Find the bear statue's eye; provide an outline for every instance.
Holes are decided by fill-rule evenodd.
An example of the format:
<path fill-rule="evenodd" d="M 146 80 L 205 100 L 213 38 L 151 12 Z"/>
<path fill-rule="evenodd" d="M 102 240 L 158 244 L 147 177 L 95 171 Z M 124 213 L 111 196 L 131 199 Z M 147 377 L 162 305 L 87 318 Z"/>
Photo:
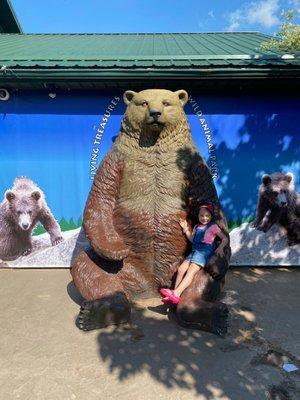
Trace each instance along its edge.
<path fill-rule="evenodd" d="M 170 106 L 171 104 L 167 101 L 163 101 L 162 105 L 163 104 L 165 106 Z"/>
<path fill-rule="evenodd" d="M 20 215 L 23 213 L 21 211 L 17 211 L 17 214 Z"/>
<path fill-rule="evenodd" d="M 144 107 L 147 107 L 148 106 L 148 102 L 146 101 L 144 101 L 140 104 Z"/>
<path fill-rule="evenodd" d="M 31 215 L 32 215 L 32 211 L 28 211 L 28 214 Z"/>
<path fill-rule="evenodd" d="M 282 190 L 282 193 L 285 194 L 288 192 L 286 190 Z"/>

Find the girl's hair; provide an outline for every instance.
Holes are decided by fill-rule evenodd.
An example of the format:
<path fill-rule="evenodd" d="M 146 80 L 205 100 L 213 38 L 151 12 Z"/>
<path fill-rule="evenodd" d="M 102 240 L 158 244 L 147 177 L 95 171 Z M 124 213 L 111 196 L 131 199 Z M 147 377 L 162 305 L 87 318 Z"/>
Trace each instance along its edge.
<path fill-rule="evenodd" d="M 201 208 L 205 208 L 206 210 L 210 212 L 212 219 L 216 218 L 215 217 L 214 212 L 214 207 L 213 203 L 209 202 L 201 202 L 199 206 L 199 213 Z"/>

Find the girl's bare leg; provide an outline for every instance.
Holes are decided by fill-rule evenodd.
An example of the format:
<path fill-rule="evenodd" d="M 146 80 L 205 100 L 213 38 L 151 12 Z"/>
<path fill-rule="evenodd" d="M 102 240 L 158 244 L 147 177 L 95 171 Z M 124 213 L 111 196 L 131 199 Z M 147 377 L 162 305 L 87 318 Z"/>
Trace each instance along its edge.
<path fill-rule="evenodd" d="M 182 280 L 178 287 L 175 288 L 174 293 L 178 296 L 180 296 L 183 291 L 192 283 L 194 276 L 199 270 L 199 265 L 195 264 L 196 263 L 191 263 L 188 268 L 187 272 L 185 276 Z"/>
<path fill-rule="evenodd" d="M 176 289 L 182 280 L 189 267 L 190 263 L 190 262 L 185 260 L 179 267 L 177 273 L 175 284 L 175 287 Z"/>

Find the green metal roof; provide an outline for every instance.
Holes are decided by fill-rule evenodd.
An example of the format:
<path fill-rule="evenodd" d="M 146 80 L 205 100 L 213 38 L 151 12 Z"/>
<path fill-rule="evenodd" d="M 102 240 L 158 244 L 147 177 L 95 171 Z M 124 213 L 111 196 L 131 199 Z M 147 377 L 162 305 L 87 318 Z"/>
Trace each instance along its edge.
<path fill-rule="evenodd" d="M 0 82 L 18 80 L 41 80 L 48 81 L 71 80 L 84 81 L 102 79 L 120 79 L 169 78 L 184 77 L 189 79 L 210 78 L 234 78 L 241 76 L 258 78 L 278 74 L 299 73 L 300 65 L 300 56 L 284 55 L 274 52 L 264 53 L 260 48 L 261 42 L 268 40 L 269 36 L 256 32 L 230 32 L 226 33 L 157 33 L 115 34 L 0 34 L 0 67 L 5 66 L 0 73 Z"/>

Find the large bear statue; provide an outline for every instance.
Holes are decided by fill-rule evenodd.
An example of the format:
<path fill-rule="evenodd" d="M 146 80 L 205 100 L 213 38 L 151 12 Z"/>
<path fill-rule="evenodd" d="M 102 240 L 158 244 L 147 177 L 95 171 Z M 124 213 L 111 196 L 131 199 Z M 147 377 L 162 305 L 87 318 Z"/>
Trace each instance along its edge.
<path fill-rule="evenodd" d="M 172 91 L 159 89 L 148 89 L 140 92 L 126 91 L 123 96 L 127 107 L 119 135 L 97 171 L 86 205 L 84 215 L 84 230 L 92 248 L 81 252 L 71 265 L 71 272 L 75 285 L 85 300 L 82 305 L 76 324 L 80 329 L 89 330 L 127 321 L 130 317 L 131 303 L 134 298 L 157 296 L 160 287 L 171 287 L 178 267 L 190 249 L 190 245 L 182 231 L 178 220 L 186 218 L 193 225 L 197 223 L 198 207 L 201 202 L 208 201 L 214 203 L 216 221 L 228 238 L 227 223 L 220 205 L 210 172 L 205 162 L 196 149 L 183 108 L 189 99 L 185 90 Z M 226 333 L 226 320 L 228 312 L 226 305 L 217 300 L 224 283 L 224 277 L 229 266 L 230 248 L 229 243 L 224 250 L 224 258 L 213 254 L 203 271 L 199 269 L 191 285 L 183 293 L 175 314 L 180 324 L 222 334 Z"/>

